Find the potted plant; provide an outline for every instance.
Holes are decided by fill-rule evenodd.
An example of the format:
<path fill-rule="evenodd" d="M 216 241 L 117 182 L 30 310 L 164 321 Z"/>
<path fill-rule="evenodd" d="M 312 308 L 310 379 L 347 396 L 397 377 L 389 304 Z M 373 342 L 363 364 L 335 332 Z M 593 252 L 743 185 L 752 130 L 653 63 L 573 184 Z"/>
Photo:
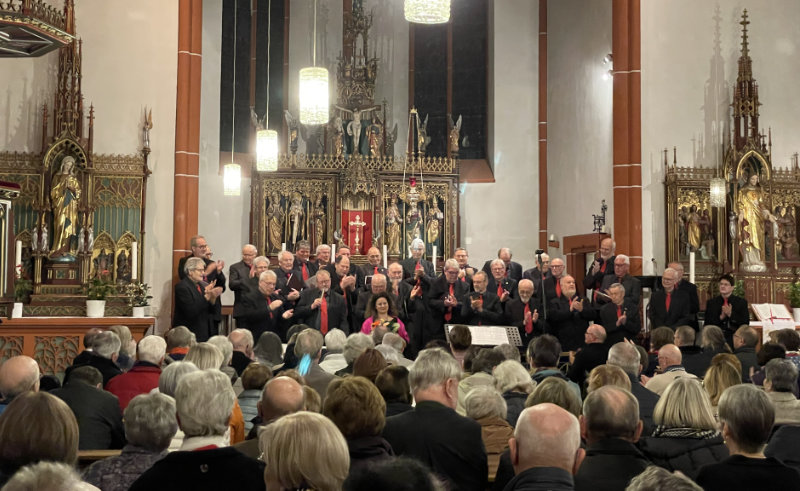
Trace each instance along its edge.
<path fill-rule="evenodd" d="M 107 296 L 115 292 L 115 288 L 113 284 L 105 280 L 98 276 L 91 280 L 87 288 L 87 317 L 103 317 L 105 306 Z"/>
<path fill-rule="evenodd" d="M 15 301 L 12 312 L 12 318 L 19 318 L 23 316 L 23 303 L 29 300 L 30 294 L 32 290 L 32 284 L 31 280 L 24 277 L 15 278 L 14 289 L 14 293 Z"/>
<path fill-rule="evenodd" d="M 132 309 L 132 317 L 145 317 L 145 307 L 149 306 L 149 300 L 153 297 L 149 294 L 151 287 L 145 283 L 134 281 L 125 286 L 125 291 L 128 299 L 128 303 Z"/>
<path fill-rule="evenodd" d="M 789 298 L 790 304 L 793 310 L 793 314 L 795 322 L 800 322 L 800 280 L 791 283 L 789 290 Z"/>

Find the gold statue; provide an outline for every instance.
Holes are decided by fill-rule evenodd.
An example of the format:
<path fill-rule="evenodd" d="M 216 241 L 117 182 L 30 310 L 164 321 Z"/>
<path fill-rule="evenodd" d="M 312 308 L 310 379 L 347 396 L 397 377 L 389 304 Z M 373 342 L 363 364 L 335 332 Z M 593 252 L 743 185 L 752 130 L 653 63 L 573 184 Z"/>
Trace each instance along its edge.
<path fill-rule="evenodd" d="M 408 210 L 406 213 L 406 243 L 410 244 L 414 239 L 421 238 L 421 225 L 422 219 L 420 211 L 417 204 L 418 195 L 416 194 L 409 193 L 408 205 Z"/>
<path fill-rule="evenodd" d="M 753 172 L 748 179 L 748 184 L 739 190 L 737 199 L 738 217 L 740 232 L 740 249 L 742 257 L 742 270 L 749 272 L 763 272 L 767 270 L 764 263 L 765 255 L 764 245 L 765 233 L 764 220 L 775 222 L 776 218 L 769 210 L 764 203 L 764 193 L 759 184 L 759 177 L 757 173 Z"/>
<path fill-rule="evenodd" d="M 691 251 L 694 252 L 700 250 L 702 237 L 701 238 L 700 217 L 696 205 L 691 205 L 686 221 L 687 236 Z"/>
<path fill-rule="evenodd" d="M 331 134 L 331 154 L 338 157 L 343 155 L 344 151 L 344 136 L 343 123 L 341 117 L 337 116 L 329 122 L 329 130 Z"/>
<path fill-rule="evenodd" d="M 75 158 L 68 156 L 62 159 L 60 173 L 56 174 L 53 179 L 50 195 L 53 213 L 53 244 L 51 257 L 74 256 L 77 251 L 77 241 L 72 241 L 73 237 L 77 237 L 78 225 L 78 204 L 81 194 L 81 188 L 80 183 L 73 173 Z"/>
<path fill-rule="evenodd" d="M 373 158 L 379 158 L 383 156 L 383 127 L 378 117 L 374 117 L 372 123 L 368 128 L 369 155 Z"/>
<path fill-rule="evenodd" d="M 314 243 L 314 247 L 324 244 L 325 232 L 325 217 L 326 219 L 325 210 L 322 201 L 323 196 L 321 194 L 316 196 L 314 207 L 312 213 L 313 225 L 314 229 L 313 233 Z"/>
<path fill-rule="evenodd" d="M 281 206 L 280 196 L 277 191 L 272 193 L 269 206 L 265 214 L 269 217 L 267 228 L 268 236 L 268 248 L 270 252 L 280 252 L 282 246 L 283 226 L 285 214 Z"/>
<path fill-rule="evenodd" d="M 295 191 L 291 196 L 291 203 L 289 209 L 289 219 L 292 224 L 292 238 L 291 243 L 294 247 L 298 239 L 303 239 L 305 236 L 305 231 L 303 228 L 304 211 L 302 203 L 302 195 Z"/>
<path fill-rule="evenodd" d="M 440 224 L 439 223 L 439 217 L 441 213 L 438 206 L 438 200 L 434 197 L 431 198 L 431 206 L 427 213 L 426 238 L 426 242 L 431 245 L 435 245 L 439 237 Z"/>
<path fill-rule="evenodd" d="M 448 119 L 450 124 L 450 128 L 449 137 L 448 136 L 450 151 L 452 156 L 458 156 L 459 150 L 459 145 L 460 131 L 462 123 L 462 117 L 463 116 L 459 115 L 458 120 L 454 123 L 451 115 L 448 113 Z"/>
<path fill-rule="evenodd" d="M 400 212 L 397 205 L 397 198 L 396 194 L 392 194 L 387 207 L 385 216 L 386 226 L 386 239 L 388 251 L 388 254 L 400 254 L 400 230 L 402 219 Z"/>

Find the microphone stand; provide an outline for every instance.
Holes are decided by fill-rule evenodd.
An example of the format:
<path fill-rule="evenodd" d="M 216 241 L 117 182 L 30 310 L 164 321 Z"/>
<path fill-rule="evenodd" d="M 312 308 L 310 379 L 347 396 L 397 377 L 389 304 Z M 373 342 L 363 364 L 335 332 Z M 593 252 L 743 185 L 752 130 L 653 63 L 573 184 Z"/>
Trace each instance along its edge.
<path fill-rule="evenodd" d="M 542 301 L 542 305 L 544 324 L 542 331 L 545 332 L 549 328 L 547 320 L 547 316 L 548 308 L 547 310 L 546 289 L 544 284 L 545 278 L 545 273 L 543 270 L 543 261 L 541 255 L 545 252 L 540 249 L 536 251 L 537 261 L 541 274 L 541 285 Z"/>

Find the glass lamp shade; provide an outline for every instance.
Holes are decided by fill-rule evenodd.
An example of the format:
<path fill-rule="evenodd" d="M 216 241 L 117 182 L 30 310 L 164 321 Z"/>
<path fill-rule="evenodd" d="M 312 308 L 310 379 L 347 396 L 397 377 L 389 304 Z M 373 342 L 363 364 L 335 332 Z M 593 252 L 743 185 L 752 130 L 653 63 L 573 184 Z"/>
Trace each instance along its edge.
<path fill-rule="evenodd" d="M 712 178 L 710 181 L 710 205 L 713 207 L 724 207 L 726 203 L 726 183 L 724 179 L 720 178 Z"/>
<path fill-rule="evenodd" d="M 257 170 L 273 172 L 278 169 L 278 135 L 276 130 L 263 129 L 257 131 Z"/>
<path fill-rule="evenodd" d="M 409 22 L 424 24 L 439 24 L 448 22 L 450 18 L 451 6 L 451 0 L 405 0 L 404 5 L 404 13 L 405 19 Z"/>
<path fill-rule="evenodd" d="M 224 192 L 224 196 L 240 196 L 241 190 L 241 169 L 240 165 L 232 162 L 224 166 L 223 176 Z"/>
<path fill-rule="evenodd" d="M 329 116 L 329 97 L 328 70 L 321 67 L 308 67 L 300 70 L 299 75 L 299 103 L 300 121 L 304 124 L 324 124 L 328 122 Z"/>

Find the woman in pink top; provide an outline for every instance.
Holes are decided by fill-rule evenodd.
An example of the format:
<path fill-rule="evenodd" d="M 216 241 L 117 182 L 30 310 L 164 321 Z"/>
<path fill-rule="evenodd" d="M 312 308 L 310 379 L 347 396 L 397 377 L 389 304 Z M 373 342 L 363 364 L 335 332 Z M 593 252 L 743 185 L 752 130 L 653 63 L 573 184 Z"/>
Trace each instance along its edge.
<path fill-rule="evenodd" d="M 366 313 L 369 317 L 363 322 L 361 332 L 365 334 L 371 334 L 372 330 L 377 327 L 383 325 L 391 332 L 398 334 L 408 343 L 409 337 L 406 331 L 403 323 L 397 316 L 397 312 L 390 294 L 386 292 L 382 292 L 372 296 L 367 306 Z"/>

